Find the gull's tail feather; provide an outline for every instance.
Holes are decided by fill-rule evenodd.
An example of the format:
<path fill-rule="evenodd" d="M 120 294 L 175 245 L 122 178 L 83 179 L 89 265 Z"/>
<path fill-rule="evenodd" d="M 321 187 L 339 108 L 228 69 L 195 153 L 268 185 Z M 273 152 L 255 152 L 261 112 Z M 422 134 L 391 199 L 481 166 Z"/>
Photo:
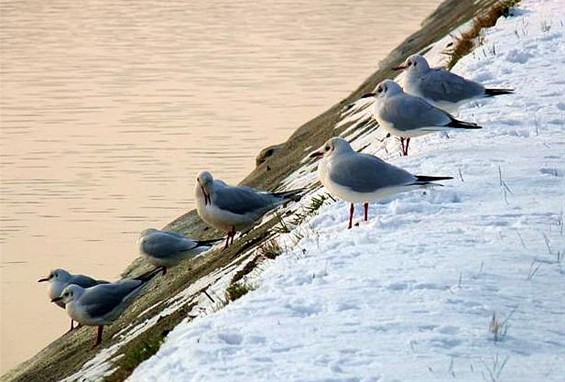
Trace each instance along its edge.
<path fill-rule="evenodd" d="M 272 194 L 275 196 L 281 198 L 286 201 L 298 201 L 306 194 L 307 190 L 305 189 L 295 189 L 297 190 L 293 190 L 281 192 L 276 192 Z"/>
<path fill-rule="evenodd" d="M 142 283 L 146 283 L 149 281 L 154 277 L 160 272 L 165 273 L 163 272 L 167 272 L 165 267 L 158 267 L 154 269 L 134 278 L 134 280 L 138 280 L 144 282 Z"/>
<path fill-rule="evenodd" d="M 485 95 L 489 97 L 495 96 L 499 95 L 510 94 L 514 93 L 514 89 L 502 89 L 490 88 L 486 88 L 485 91 Z"/>
<path fill-rule="evenodd" d="M 218 238 L 206 240 L 198 240 L 194 241 L 196 242 L 198 246 L 210 246 L 218 242 L 225 240 L 225 239 L 223 236 L 222 238 Z"/>

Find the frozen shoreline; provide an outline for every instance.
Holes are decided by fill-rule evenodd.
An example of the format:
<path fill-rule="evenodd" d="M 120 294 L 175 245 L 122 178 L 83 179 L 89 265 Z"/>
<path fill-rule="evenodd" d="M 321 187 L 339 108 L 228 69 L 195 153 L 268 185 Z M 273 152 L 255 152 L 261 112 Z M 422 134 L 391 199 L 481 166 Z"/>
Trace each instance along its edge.
<path fill-rule="evenodd" d="M 423 195 L 417 192 L 402 195 L 389 203 L 371 205 L 372 221 L 346 231 L 346 203 L 340 202 L 322 207 L 317 216 L 278 240 L 289 249 L 259 274 L 252 274 L 248 280 L 259 288 L 216 313 L 179 325 L 168 337 L 158 353 L 135 370 L 131 381 L 170 380 L 311 380 L 324 381 L 461 380 L 564 380 L 565 368 L 565 320 L 563 208 L 565 145 L 563 134 L 563 97 L 564 17 L 558 1 L 524 1 L 514 17 L 499 20 L 498 25 L 487 31 L 483 45 L 456 65 L 454 71 L 494 87 L 515 87 L 516 94 L 478 102 L 461 109 L 461 115 L 485 126 L 482 131 L 450 135 L 449 140 L 434 134 L 414 140 L 411 157 L 397 158 L 397 143 L 389 139 L 384 146 L 376 142 L 381 131 L 367 133 L 354 142 L 355 147 L 378 155 L 415 173 L 453 175 L 459 178 Z M 313 183 L 315 176 L 306 169 L 291 181 L 293 185 Z M 432 62 L 442 60 L 437 51 L 430 52 Z"/>

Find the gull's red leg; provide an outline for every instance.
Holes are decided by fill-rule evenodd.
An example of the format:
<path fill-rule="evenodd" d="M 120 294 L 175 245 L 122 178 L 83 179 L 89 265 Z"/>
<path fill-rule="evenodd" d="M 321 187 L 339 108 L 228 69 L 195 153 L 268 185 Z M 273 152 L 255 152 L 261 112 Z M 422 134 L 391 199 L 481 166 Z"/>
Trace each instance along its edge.
<path fill-rule="evenodd" d="M 101 342 L 102 341 L 103 327 L 102 325 L 99 325 L 97 331 L 97 335 L 95 344 L 94 344 L 93 348 L 99 345 Z"/>
<path fill-rule="evenodd" d="M 231 235 L 231 240 L 230 245 L 233 245 L 234 240 L 236 232 L 235 227 L 232 226 Z"/>
<path fill-rule="evenodd" d="M 369 203 L 365 202 L 367 203 L 364 203 L 364 221 L 368 221 L 368 213 Z"/>
<path fill-rule="evenodd" d="M 401 149 L 401 155 L 403 156 L 405 155 L 405 151 L 404 138 L 402 137 L 400 137 Z"/>
<path fill-rule="evenodd" d="M 352 228 L 352 224 L 354 211 L 354 205 L 355 204 L 351 203 L 350 210 L 349 220 L 349 224 L 348 229 L 350 229 Z"/>
<path fill-rule="evenodd" d="M 74 321 L 71 317 L 71 322 L 70 329 L 64 334 L 69 333 L 74 330 Z"/>

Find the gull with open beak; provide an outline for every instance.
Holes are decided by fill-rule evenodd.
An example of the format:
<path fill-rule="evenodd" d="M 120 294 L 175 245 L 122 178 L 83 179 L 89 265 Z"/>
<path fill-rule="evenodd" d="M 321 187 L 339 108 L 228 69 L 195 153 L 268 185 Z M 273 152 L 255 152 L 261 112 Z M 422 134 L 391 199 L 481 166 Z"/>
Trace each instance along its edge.
<path fill-rule="evenodd" d="M 305 190 L 296 190 L 281 192 L 273 192 L 260 191 L 250 187 L 242 186 L 231 186 L 220 180 L 214 179 L 211 173 L 204 171 L 198 175 L 195 193 L 198 214 L 203 221 L 212 226 L 227 233 L 225 248 L 232 244 L 236 231 L 247 231 L 260 222 L 264 215 L 270 211 L 290 201 L 298 201 Z"/>
<path fill-rule="evenodd" d="M 52 270 L 47 277 L 39 279 L 38 282 L 48 282 L 48 294 L 50 299 L 54 299 L 60 297 L 63 291 L 68 285 L 73 284 L 77 285 L 83 288 L 88 288 L 96 285 L 109 283 L 107 281 L 97 280 L 85 275 L 79 274 L 74 275 L 63 269 L 60 268 Z M 65 304 L 62 300 L 58 300 L 56 304 L 65 310 Z M 74 323 L 71 317 L 71 325 L 69 332 L 74 329 Z"/>
<path fill-rule="evenodd" d="M 101 343 L 104 325 L 108 325 L 115 321 L 127 308 L 139 294 L 145 285 L 163 269 L 159 268 L 132 279 L 124 279 L 114 283 L 109 283 L 96 285 L 89 288 L 84 288 L 78 285 L 72 284 L 65 287 L 60 296 L 50 300 L 55 303 L 62 302 L 69 316 L 80 324 L 90 326 L 97 326 L 97 331 L 96 340 L 93 347 L 95 347 Z"/>
<path fill-rule="evenodd" d="M 351 203 L 349 217 L 348 229 L 352 228 L 353 223 L 354 203 L 364 203 L 364 221 L 368 221 L 368 208 L 370 202 L 376 202 L 390 197 L 398 193 L 429 186 L 435 181 L 452 179 L 452 177 L 421 176 L 412 174 L 402 169 L 387 163 L 376 156 L 356 152 L 345 139 L 338 137 L 332 137 L 320 149 L 309 156 L 316 158 L 321 158 L 318 168 L 318 175 L 322 184 L 331 194 Z"/>
<path fill-rule="evenodd" d="M 408 57 L 402 65 L 394 68 L 396 70 L 403 70 L 407 73 L 404 79 L 404 90 L 408 93 L 424 98 L 433 105 L 454 114 L 461 105 L 474 99 L 485 97 L 489 97 L 513 93 L 514 89 L 485 88 L 482 84 L 465 78 L 442 68 L 431 68 L 426 60 L 423 56 L 415 54 Z"/>
<path fill-rule="evenodd" d="M 366 93 L 360 98 L 375 97 L 375 103 L 373 116 L 382 128 L 392 135 L 399 136 L 401 141 L 402 155 L 408 155 L 408 148 L 411 138 L 438 131 L 449 131 L 471 129 L 482 129 L 477 124 L 458 120 L 448 113 L 432 105 L 422 98 L 405 93 L 398 83 L 391 80 L 385 80 L 377 85 L 374 93 Z"/>

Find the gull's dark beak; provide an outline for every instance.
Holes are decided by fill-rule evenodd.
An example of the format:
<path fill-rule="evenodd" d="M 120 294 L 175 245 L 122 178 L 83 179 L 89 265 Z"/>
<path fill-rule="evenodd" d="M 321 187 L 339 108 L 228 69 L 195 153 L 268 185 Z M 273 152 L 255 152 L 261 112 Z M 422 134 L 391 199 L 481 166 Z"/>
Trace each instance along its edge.
<path fill-rule="evenodd" d="M 377 95 L 374 93 L 367 93 L 363 95 L 360 98 L 360 99 L 372 97 L 374 97 Z"/>
<path fill-rule="evenodd" d="M 37 281 L 39 282 L 45 282 L 49 281 L 49 278 L 42 278 Z"/>
<path fill-rule="evenodd" d="M 325 155 L 322 152 L 318 151 L 311 153 L 309 157 L 311 158 L 315 158 L 317 159 L 322 157 Z"/>
<path fill-rule="evenodd" d="M 62 300 L 64 299 L 60 296 L 61 297 L 58 297 L 51 299 L 51 302 L 54 302 L 52 303 L 57 302 Z"/>
<path fill-rule="evenodd" d="M 204 195 L 205 199 L 205 205 L 211 205 L 211 199 L 209 195 L 204 189 L 201 185 L 201 189 Z"/>
<path fill-rule="evenodd" d="M 392 70 L 399 71 L 404 70 L 408 67 L 405 65 L 398 65 L 400 66 L 393 67 Z"/>
<path fill-rule="evenodd" d="M 205 201 L 205 205 L 211 205 L 211 200 L 210 195 L 206 192 L 204 188 L 201 184 L 199 180 L 197 180 L 198 183 L 200 187 L 202 192 L 204 195 Z"/>

